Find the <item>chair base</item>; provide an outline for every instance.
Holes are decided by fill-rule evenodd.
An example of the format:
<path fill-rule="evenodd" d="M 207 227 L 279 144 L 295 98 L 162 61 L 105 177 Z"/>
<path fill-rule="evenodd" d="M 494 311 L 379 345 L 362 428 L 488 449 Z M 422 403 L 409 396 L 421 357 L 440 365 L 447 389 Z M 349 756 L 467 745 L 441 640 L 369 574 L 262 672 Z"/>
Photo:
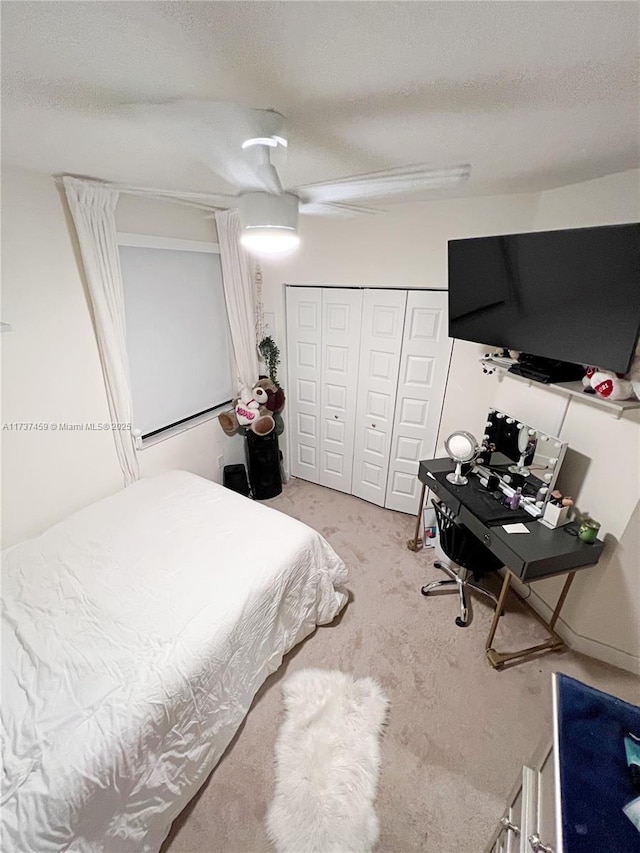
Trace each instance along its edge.
<path fill-rule="evenodd" d="M 497 608 L 498 601 L 497 596 L 474 582 L 467 579 L 467 570 L 460 567 L 458 571 L 451 567 L 436 561 L 433 565 L 444 572 L 448 577 L 442 580 L 435 581 L 425 585 L 421 589 L 422 594 L 426 596 L 437 590 L 458 592 L 460 607 L 460 614 L 455 620 L 456 626 L 465 627 L 469 624 L 469 610 L 466 593 L 467 588 L 483 595 L 491 600 Z"/>

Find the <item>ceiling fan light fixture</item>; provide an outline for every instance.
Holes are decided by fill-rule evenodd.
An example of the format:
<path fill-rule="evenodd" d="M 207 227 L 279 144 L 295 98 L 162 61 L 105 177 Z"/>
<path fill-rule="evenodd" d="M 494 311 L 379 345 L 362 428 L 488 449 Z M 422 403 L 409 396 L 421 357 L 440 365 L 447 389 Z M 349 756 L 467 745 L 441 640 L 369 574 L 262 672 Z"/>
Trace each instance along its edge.
<path fill-rule="evenodd" d="M 300 245 L 300 239 L 295 229 L 281 226 L 254 226 L 243 229 L 240 241 L 247 250 L 258 255 L 272 255 L 283 254 L 291 251 Z"/>
<path fill-rule="evenodd" d="M 301 243 L 298 233 L 298 197 L 290 193 L 275 195 L 264 192 L 249 192 L 241 195 L 238 200 L 241 230 L 240 241 L 245 248 L 256 254 L 278 254 L 291 251 Z"/>
<path fill-rule="evenodd" d="M 279 145 L 287 148 L 286 130 L 285 120 L 282 114 L 274 110 L 269 109 L 265 110 L 244 110 L 245 118 L 249 120 L 244 126 L 247 137 L 242 143 L 242 150 L 255 146 L 265 146 L 271 148 L 275 148 Z"/>
<path fill-rule="evenodd" d="M 243 150 L 255 146 L 261 146 L 276 147 L 278 143 L 276 141 L 273 137 L 255 137 L 244 140 L 241 146 Z"/>
<path fill-rule="evenodd" d="M 242 144 L 242 149 L 246 149 L 255 146 L 265 146 L 274 148 L 280 145 L 286 148 L 289 145 L 286 139 L 278 135 L 274 135 L 269 137 L 253 137 L 245 140 Z"/>

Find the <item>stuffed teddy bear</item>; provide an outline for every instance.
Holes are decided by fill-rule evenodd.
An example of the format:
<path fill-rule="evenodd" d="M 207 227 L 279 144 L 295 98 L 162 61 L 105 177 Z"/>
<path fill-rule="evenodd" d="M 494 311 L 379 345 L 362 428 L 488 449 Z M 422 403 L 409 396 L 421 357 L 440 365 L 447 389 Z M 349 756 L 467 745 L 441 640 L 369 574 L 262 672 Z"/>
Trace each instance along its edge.
<path fill-rule="evenodd" d="M 230 436 L 234 435 L 241 430 L 244 432 L 248 429 L 261 436 L 267 435 L 276 429 L 276 422 L 272 413 L 268 408 L 269 394 L 265 388 L 258 384 L 251 390 L 243 388 L 232 409 L 220 414 L 218 418 L 223 431 Z"/>
<path fill-rule="evenodd" d="M 585 388 L 592 388 L 599 397 L 610 400 L 640 400 L 640 344 L 639 344 L 627 374 L 622 374 L 594 367 L 588 367 L 582 381 Z"/>
<path fill-rule="evenodd" d="M 278 436 L 284 431 L 284 422 L 281 414 L 284 408 L 285 402 L 285 396 L 284 391 L 269 378 L 262 376 L 258 382 L 258 387 L 264 389 L 267 395 L 266 407 L 272 414 L 275 424 L 275 431 Z"/>
<path fill-rule="evenodd" d="M 285 400 L 284 391 L 278 386 L 268 377 L 261 377 L 257 383 L 257 387 L 254 392 L 259 388 L 264 390 L 267 396 L 266 407 L 273 413 L 281 413 L 284 408 Z"/>

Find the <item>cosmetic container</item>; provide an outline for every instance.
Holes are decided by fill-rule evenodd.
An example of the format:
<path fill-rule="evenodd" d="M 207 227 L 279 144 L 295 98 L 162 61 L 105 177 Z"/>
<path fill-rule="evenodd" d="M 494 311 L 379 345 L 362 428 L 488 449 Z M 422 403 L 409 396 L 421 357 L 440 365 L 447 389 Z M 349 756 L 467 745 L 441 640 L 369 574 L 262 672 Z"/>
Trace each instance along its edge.
<path fill-rule="evenodd" d="M 581 540 L 586 543 L 591 544 L 596 541 L 598 532 L 600 528 L 600 523 L 592 519 L 583 519 L 580 525 L 578 535 Z"/>
<path fill-rule="evenodd" d="M 544 502 L 545 499 L 548 492 L 548 486 L 541 486 L 536 495 L 535 499 L 536 503 L 540 501 Z"/>
<path fill-rule="evenodd" d="M 522 497 L 522 488 L 518 487 L 511 498 L 510 503 L 510 509 L 515 510 L 519 508 Z"/>
<path fill-rule="evenodd" d="M 543 517 L 539 521 L 546 526 L 553 529 L 563 525 L 567 521 L 570 508 L 561 506 L 549 501 L 545 507 Z"/>

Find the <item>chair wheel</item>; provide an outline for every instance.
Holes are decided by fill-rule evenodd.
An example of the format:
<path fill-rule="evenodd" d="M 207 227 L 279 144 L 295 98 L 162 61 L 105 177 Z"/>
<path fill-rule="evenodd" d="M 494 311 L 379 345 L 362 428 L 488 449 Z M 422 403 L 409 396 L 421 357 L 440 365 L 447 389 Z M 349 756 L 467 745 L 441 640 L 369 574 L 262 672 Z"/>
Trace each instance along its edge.
<path fill-rule="evenodd" d="M 460 617 L 456 617 L 455 622 L 458 627 L 466 627 L 468 626 L 468 622 L 463 621 Z"/>
<path fill-rule="evenodd" d="M 427 589 L 427 585 L 426 585 L 421 588 L 421 593 L 425 596 L 426 596 L 430 593 L 429 592 Z"/>

